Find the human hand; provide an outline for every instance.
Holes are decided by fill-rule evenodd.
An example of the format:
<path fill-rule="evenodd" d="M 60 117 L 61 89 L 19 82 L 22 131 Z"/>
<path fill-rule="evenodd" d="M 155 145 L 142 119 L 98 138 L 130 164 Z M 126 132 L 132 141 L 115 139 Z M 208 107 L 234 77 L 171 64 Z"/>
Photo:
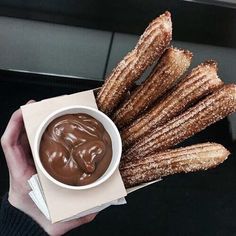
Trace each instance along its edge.
<path fill-rule="evenodd" d="M 13 113 L 8 124 L 4 133 L 1 139 L 1 143 L 9 171 L 10 182 L 9 191 L 9 199 L 10 204 L 17 208 L 31 217 L 50 235 L 61 235 L 83 224 L 87 223 L 91 221 L 95 218 L 96 214 L 92 214 L 78 219 L 65 222 L 52 224 L 40 211 L 34 203 L 29 196 L 30 188 L 27 181 L 30 177 L 36 173 L 36 172 L 30 148 L 25 129 L 21 110 L 19 109 Z M 34 102 L 33 99 L 27 103 Z"/>

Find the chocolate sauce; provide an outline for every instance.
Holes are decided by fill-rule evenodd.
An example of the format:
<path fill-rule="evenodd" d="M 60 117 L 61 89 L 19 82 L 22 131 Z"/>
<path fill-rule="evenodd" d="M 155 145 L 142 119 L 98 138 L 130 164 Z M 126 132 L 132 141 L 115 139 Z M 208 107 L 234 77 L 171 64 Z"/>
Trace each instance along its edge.
<path fill-rule="evenodd" d="M 50 123 L 43 134 L 41 139 L 39 152 L 42 164 L 48 173 L 57 180 L 63 183 L 76 186 L 86 185 L 93 182 L 103 175 L 107 169 L 111 161 L 112 155 L 112 149 L 111 138 L 101 123 L 91 116 L 83 113 L 79 113 L 77 114 L 68 114 L 57 118 Z"/>

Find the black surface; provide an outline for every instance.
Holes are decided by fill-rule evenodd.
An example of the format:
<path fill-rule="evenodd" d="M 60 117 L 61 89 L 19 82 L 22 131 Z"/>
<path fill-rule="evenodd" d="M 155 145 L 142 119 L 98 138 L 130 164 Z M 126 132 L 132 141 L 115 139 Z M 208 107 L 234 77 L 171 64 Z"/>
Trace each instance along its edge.
<path fill-rule="evenodd" d="M 214 235 L 236 235 L 236 149 L 232 142 L 228 120 L 224 119 L 198 135 L 193 139 L 188 140 L 185 144 L 201 142 L 202 141 L 216 141 L 221 143 L 230 149 L 233 153 L 229 159 L 222 165 L 214 169 L 209 171 L 190 174 L 183 174 L 165 178 L 163 181 L 131 194 L 127 198 L 128 204 L 124 206 L 111 207 L 105 210 L 98 215 L 95 221 L 69 233 L 66 235 L 120 235 L 169 235 L 173 236 L 180 235 L 207 235 L 205 236 Z M 99 86 L 100 82 L 93 81 L 77 80 L 72 83 L 67 84 L 62 78 L 58 79 L 49 77 L 17 73 L 13 73 L 0 71 L 0 98 L 2 111 L 0 122 L 0 136 L 3 132 L 12 112 L 30 99 L 34 99 L 38 100 L 49 97 L 81 91 L 85 89 L 91 89 Z M 7 170 L 2 152 L 0 154 L 0 184 L 1 195 L 8 189 L 8 175 Z M 33 83 L 29 80 L 31 75 Z M 45 83 L 48 79 L 49 83 Z"/>
<path fill-rule="evenodd" d="M 177 0 L 164 0 L 160 1 L 154 0 L 121 0 L 117 1 L 103 0 L 63 0 L 59 1 L 55 0 L 26 1 L 18 0 L 0 0 L 0 15 L 6 16 L 17 17 L 34 20 L 38 20 L 63 24 L 80 26 L 111 31 L 125 32 L 128 33 L 141 34 L 149 22 L 154 18 L 166 10 L 170 10 L 173 16 L 174 28 L 174 39 L 178 40 L 232 47 L 236 48 L 236 11 L 235 4 L 226 4 L 227 7 Z"/>

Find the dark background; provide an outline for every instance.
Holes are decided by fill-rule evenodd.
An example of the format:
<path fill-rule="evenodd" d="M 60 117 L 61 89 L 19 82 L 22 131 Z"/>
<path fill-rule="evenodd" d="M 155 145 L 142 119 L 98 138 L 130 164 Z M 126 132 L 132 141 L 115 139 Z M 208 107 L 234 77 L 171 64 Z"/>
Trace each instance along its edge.
<path fill-rule="evenodd" d="M 228 120 L 224 119 L 181 145 L 207 141 L 215 141 L 221 143 L 233 153 L 226 162 L 213 170 L 191 174 L 182 174 L 166 178 L 160 182 L 131 194 L 127 198 L 128 204 L 123 206 L 110 207 L 99 214 L 93 222 L 69 233 L 67 235 L 171 235 L 236 235 L 236 146 L 232 139 Z M 171 10 L 176 26 L 174 30 L 174 37 L 178 40 L 224 46 L 236 48 L 236 8 L 215 6 L 179 1 L 130 1 L 98 1 L 94 0 L 74 1 L 0 1 L 0 15 L 74 25 L 119 32 L 140 34 L 150 20 L 165 10 Z M 101 81 L 82 80 L 63 77 L 47 76 L 0 70 L 0 98 L 2 109 L 0 124 L 0 135 L 2 134 L 12 112 L 30 99 L 40 100 L 44 98 L 81 91 L 101 86 Z M 8 172 L 2 151 L 0 151 L 0 194 L 3 195 L 8 189 Z"/>
<path fill-rule="evenodd" d="M 27 19 L 38 20 L 63 24 L 72 25 L 104 30 L 137 34 L 141 34 L 148 23 L 157 16 L 167 10 L 171 11 L 173 20 L 175 24 L 173 35 L 175 40 L 194 42 L 208 43 L 214 45 L 236 47 L 236 9 L 234 4 L 222 4 L 227 6 L 225 7 L 194 2 L 175 0 L 120 0 L 118 1 L 104 0 L 49 0 L 27 1 L 19 0 L 0 0 L 0 15 L 18 17 Z M 212 1 L 200 1 L 203 2 L 214 2 Z"/>

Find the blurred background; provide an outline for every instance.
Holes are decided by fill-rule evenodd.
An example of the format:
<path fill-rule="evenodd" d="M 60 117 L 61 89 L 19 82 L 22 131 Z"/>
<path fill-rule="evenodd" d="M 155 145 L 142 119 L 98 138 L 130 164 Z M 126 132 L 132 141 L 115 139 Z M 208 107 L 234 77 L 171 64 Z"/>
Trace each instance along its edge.
<path fill-rule="evenodd" d="M 140 35 L 151 20 L 167 10 L 171 12 L 173 24 L 173 42 L 175 46 L 188 49 L 194 53 L 192 67 L 207 59 L 215 59 L 219 65 L 219 74 L 222 80 L 227 83 L 236 83 L 236 2 L 232 0 L 219 1 L 215 0 L 184 1 L 176 0 L 122 0 L 118 1 L 100 0 L 47 0 L 42 1 L 0 0 L 0 99 L 2 109 L 0 123 L 0 134 L 1 136 L 12 112 L 30 99 L 40 100 L 49 97 L 76 92 L 101 86 L 104 79 L 116 65 L 135 45 Z M 134 193 L 127 198 L 129 204 L 119 207 L 112 207 L 100 213 L 95 221 L 66 235 L 91 235 L 95 233 L 99 235 L 209 235 L 236 235 L 236 153 L 235 143 L 236 135 L 236 115 L 231 116 L 212 126 L 195 137 L 189 140 L 185 144 L 194 143 L 208 140 L 220 142 L 233 152 L 230 159 L 220 167 L 207 172 L 169 177 L 159 183 Z M 0 194 L 3 195 L 8 189 L 8 172 L 2 151 L 0 151 Z"/>

